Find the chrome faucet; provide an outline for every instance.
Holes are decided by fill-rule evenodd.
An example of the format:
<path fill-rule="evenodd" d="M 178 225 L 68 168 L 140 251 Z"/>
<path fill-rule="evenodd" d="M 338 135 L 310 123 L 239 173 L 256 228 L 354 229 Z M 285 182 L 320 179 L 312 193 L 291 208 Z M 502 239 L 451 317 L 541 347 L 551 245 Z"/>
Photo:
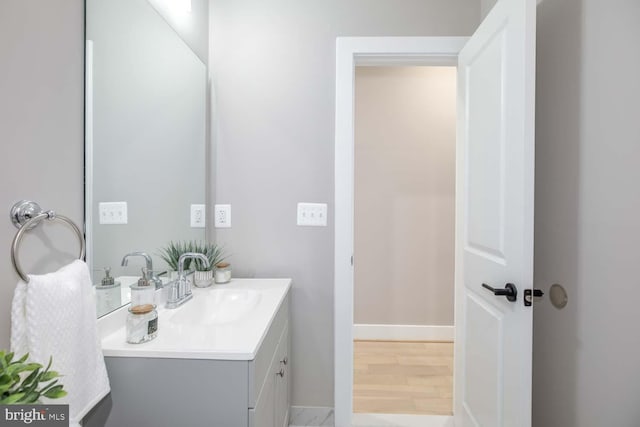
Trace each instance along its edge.
<path fill-rule="evenodd" d="M 184 262 L 188 259 L 197 259 L 203 262 L 203 263 L 208 269 L 210 265 L 208 258 L 201 253 L 189 252 L 181 255 L 178 261 L 178 278 L 169 284 L 169 288 L 166 306 L 169 309 L 176 308 L 188 301 L 192 296 L 191 286 L 186 277 L 184 270 Z"/>
<path fill-rule="evenodd" d="M 121 262 L 121 266 L 127 266 L 129 257 L 137 256 L 144 257 L 146 265 L 146 269 L 149 275 L 148 280 L 155 285 L 156 290 L 163 287 L 161 279 L 154 274 L 152 263 L 152 258 L 145 252 L 137 251 L 126 254 L 123 258 Z"/>

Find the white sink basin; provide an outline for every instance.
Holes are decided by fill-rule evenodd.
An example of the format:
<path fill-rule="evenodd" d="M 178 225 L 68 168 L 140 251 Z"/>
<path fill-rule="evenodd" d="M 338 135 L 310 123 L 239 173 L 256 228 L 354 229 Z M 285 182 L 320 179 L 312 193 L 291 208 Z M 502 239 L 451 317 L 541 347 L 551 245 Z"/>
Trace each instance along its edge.
<path fill-rule="evenodd" d="M 191 359 L 253 360 L 269 326 L 291 286 L 291 279 L 233 279 L 230 283 L 203 288 L 193 288 L 193 298 L 176 309 L 166 309 L 162 303 L 158 305 L 158 337 L 143 344 L 130 344 L 126 342 L 126 333 L 125 322 L 128 311 L 122 308 L 98 319 L 104 356 L 121 357 L 175 358 Z"/>
<path fill-rule="evenodd" d="M 261 294 L 254 290 L 228 289 L 213 289 L 205 294 L 201 294 L 186 303 L 177 309 L 164 311 L 168 323 L 204 326 L 219 325 L 234 322 L 240 320 L 245 317 L 256 307 L 260 300 Z"/>

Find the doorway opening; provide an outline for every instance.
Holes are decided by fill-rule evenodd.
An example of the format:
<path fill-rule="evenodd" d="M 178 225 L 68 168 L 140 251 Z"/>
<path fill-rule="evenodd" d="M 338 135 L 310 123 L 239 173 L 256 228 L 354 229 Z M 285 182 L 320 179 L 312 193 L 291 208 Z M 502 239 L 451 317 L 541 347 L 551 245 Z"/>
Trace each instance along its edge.
<path fill-rule="evenodd" d="M 444 415 L 397 415 L 406 418 L 390 420 L 379 414 L 354 413 L 353 399 L 354 383 L 354 320 L 355 270 L 353 262 L 358 262 L 358 256 L 355 252 L 355 157 L 355 77 L 357 66 L 427 66 L 436 67 L 443 66 L 456 67 L 458 54 L 468 38 L 463 37 L 397 38 L 372 38 L 339 38 L 337 43 L 336 80 L 336 121 L 335 220 L 336 235 L 335 244 L 335 415 L 335 426 L 364 425 L 411 425 L 416 423 L 415 417 L 419 417 L 418 425 L 440 426 L 451 425 L 452 417 Z M 377 266 L 378 273 L 384 276 L 383 266 Z M 369 245 L 376 244 L 370 238 Z"/>
<path fill-rule="evenodd" d="M 455 225 L 456 70 L 455 66 L 355 66 L 354 208 L 354 360 L 353 407 L 354 414 L 385 414 L 387 421 L 398 414 L 451 416 L 453 412 L 454 233 Z"/>
<path fill-rule="evenodd" d="M 446 419 L 460 425 L 531 425 L 533 263 L 535 60 L 535 1 L 503 0 L 495 5 L 471 38 L 391 37 L 338 38 L 336 49 L 335 210 L 334 274 L 335 426 L 340 427 L 363 425 L 399 425 L 393 422 L 360 422 L 353 414 L 354 230 L 354 78 L 356 65 L 456 65 L 458 70 L 456 166 L 455 285 L 454 416 Z"/>

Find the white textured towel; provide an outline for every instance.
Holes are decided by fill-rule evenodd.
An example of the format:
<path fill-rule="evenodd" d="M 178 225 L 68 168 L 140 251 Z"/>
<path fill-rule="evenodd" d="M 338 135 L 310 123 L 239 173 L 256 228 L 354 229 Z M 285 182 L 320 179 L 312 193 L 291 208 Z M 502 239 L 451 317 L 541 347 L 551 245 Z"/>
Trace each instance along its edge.
<path fill-rule="evenodd" d="M 79 259 L 53 273 L 44 275 L 29 275 L 29 284 L 19 281 L 14 294 L 11 317 L 11 349 L 18 356 L 28 352 L 31 360 L 46 366 L 50 356 L 54 358 L 52 368 L 63 376 L 60 380 L 68 394 L 65 398 L 52 400 L 44 399 L 53 404 L 57 403 L 70 404 L 70 425 L 77 425 L 93 406 L 109 393 L 110 388 L 97 330 L 95 298 L 87 265 Z"/>

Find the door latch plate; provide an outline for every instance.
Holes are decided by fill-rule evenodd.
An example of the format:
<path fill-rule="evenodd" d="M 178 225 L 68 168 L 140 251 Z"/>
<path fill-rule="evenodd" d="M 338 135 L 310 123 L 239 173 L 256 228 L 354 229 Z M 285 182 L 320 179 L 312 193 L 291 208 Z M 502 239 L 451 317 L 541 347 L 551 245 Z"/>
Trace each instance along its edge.
<path fill-rule="evenodd" d="M 533 297 L 541 297 L 545 294 L 542 290 L 538 289 L 525 289 L 524 292 L 524 305 L 526 306 L 530 306 L 532 305 Z"/>

